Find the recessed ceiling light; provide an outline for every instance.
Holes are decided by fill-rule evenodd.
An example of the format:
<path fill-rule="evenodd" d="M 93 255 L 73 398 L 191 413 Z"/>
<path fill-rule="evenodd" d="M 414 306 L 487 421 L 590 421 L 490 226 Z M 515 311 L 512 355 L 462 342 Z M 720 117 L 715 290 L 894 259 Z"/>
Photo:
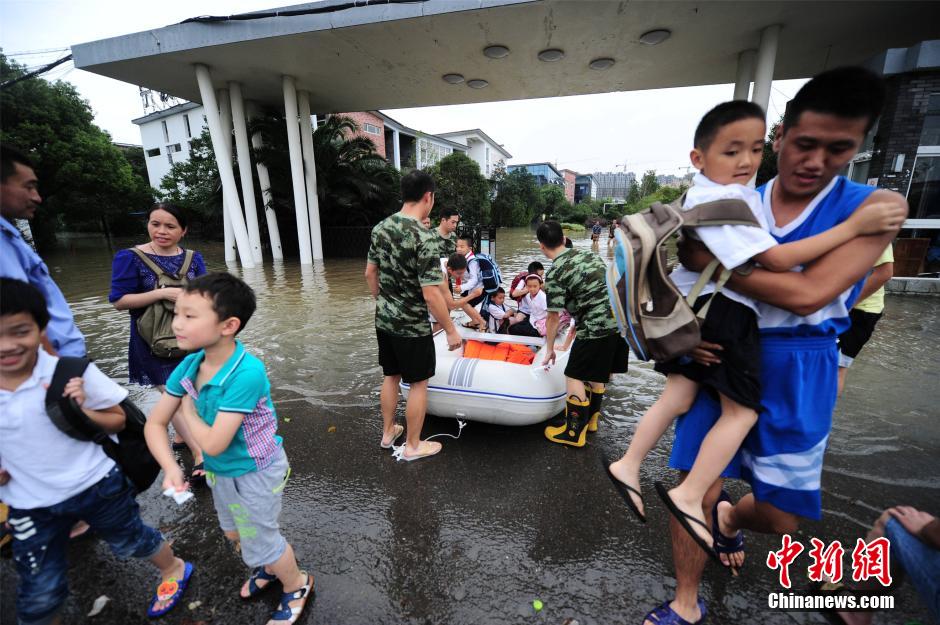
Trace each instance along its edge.
<path fill-rule="evenodd" d="M 615 59 L 607 57 L 603 57 L 592 60 L 589 64 L 589 67 L 594 70 L 600 70 L 598 71 L 607 70 L 615 64 Z"/>
<path fill-rule="evenodd" d="M 563 59 L 565 55 L 564 51 L 556 48 L 546 49 L 539 52 L 537 56 L 538 56 L 539 60 L 546 62 L 554 62 Z"/>
<path fill-rule="evenodd" d="M 459 84 L 465 81 L 463 75 L 455 73 L 449 73 L 442 76 L 442 79 L 446 82 L 450 84 Z"/>
<path fill-rule="evenodd" d="M 655 29 L 643 33 L 639 38 L 639 42 L 649 45 L 656 45 L 663 42 L 671 36 L 671 31 L 667 29 Z"/>
<path fill-rule="evenodd" d="M 487 47 L 483 51 L 484 55 L 490 58 L 495 59 L 500 59 L 505 57 L 509 55 L 510 51 L 508 47 L 501 45 L 492 45 Z"/>
<path fill-rule="evenodd" d="M 489 83 L 483 79 L 472 79 L 467 81 L 467 85 L 472 88 L 477 89 L 481 89 L 487 87 Z"/>

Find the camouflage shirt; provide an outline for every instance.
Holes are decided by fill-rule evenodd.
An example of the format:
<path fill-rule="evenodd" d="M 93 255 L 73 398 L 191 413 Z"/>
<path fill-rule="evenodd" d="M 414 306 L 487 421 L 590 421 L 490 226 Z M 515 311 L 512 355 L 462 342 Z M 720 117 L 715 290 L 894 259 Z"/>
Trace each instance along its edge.
<path fill-rule="evenodd" d="M 606 283 L 606 266 L 603 260 L 595 254 L 581 250 L 569 249 L 557 256 L 547 274 L 545 282 L 545 291 L 547 298 L 547 309 L 551 312 L 560 312 L 565 308 L 577 320 L 577 339 L 594 339 L 618 333 L 618 329 L 610 306 Z"/>
<path fill-rule="evenodd" d="M 372 231 L 368 262 L 378 267 L 379 290 L 376 306 L 375 322 L 376 328 L 392 335 L 406 337 L 419 337 L 431 334 L 427 308 L 421 287 L 440 284 L 443 278 L 436 246 L 429 232 L 416 220 L 397 213 L 390 216 L 375 226 Z"/>
<path fill-rule="evenodd" d="M 431 230 L 432 237 L 437 248 L 439 257 L 444 258 L 449 258 L 452 254 L 456 252 L 456 233 L 452 233 L 446 238 L 441 236 L 438 230 L 435 228 Z"/>

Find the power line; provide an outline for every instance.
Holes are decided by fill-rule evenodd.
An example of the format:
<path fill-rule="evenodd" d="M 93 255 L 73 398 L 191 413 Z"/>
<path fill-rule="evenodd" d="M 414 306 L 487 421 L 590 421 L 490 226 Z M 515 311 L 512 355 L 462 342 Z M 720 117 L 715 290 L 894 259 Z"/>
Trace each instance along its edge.
<path fill-rule="evenodd" d="M 60 53 L 69 50 L 69 47 L 65 47 L 61 48 L 54 48 L 42 50 L 33 50 L 14 52 L 9 52 L 5 54 L 8 56 L 23 56 L 36 55 L 56 53 Z"/>
<path fill-rule="evenodd" d="M 72 54 L 67 55 L 32 72 L 27 73 L 15 78 L 0 84 L 0 89 L 5 89 L 19 82 L 49 71 L 58 66 L 72 59 Z"/>

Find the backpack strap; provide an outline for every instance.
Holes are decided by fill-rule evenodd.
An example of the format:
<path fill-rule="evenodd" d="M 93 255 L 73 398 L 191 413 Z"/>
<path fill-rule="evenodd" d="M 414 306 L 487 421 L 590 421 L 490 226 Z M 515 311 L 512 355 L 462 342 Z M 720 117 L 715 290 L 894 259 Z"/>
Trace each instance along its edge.
<path fill-rule="evenodd" d="M 155 273 L 158 279 L 162 275 L 166 275 L 166 272 L 144 253 L 140 249 L 133 247 L 129 249 L 136 254 L 140 259 L 151 271 Z"/>
<path fill-rule="evenodd" d="M 85 415 L 74 399 L 63 397 L 64 388 L 73 377 L 82 377 L 91 361 L 87 358 L 77 357 L 60 357 L 47 390 L 45 400 L 47 407 L 51 404 L 58 404 L 63 415 L 69 419 L 73 427 L 82 431 L 96 443 L 101 446 L 106 454 L 113 460 L 117 461 L 119 452 L 117 443 L 112 440 L 104 430 Z"/>
<path fill-rule="evenodd" d="M 64 389 L 70 379 L 77 377 L 81 377 L 91 361 L 86 358 L 78 357 L 60 357 L 56 365 L 52 379 L 47 389 L 45 400 L 46 405 L 58 403 L 63 397 Z"/>
<path fill-rule="evenodd" d="M 760 223 L 754 215 L 749 206 L 745 201 L 737 199 L 725 199 L 708 202 L 704 202 L 688 209 L 681 209 L 681 214 L 683 221 L 683 227 L 713 226 L 720 225 L 740 225 L 760 227 Z"/>
<path fill-rule="evenodd" d="M 194 257 L 194 250 L 186 249 L 183 263 L 179 272 L 179 276 L 182 280 L 186 280 L 186 277 L 191 267 Z"/>
<path fill-rule="evenodd" d="M 710 280 L 715 270 L 720 264 L 719 259 L 713 259 L 706 267 L 690 291 L 686 299 L 687 304 L 692 307 L 706 285 Z M 732 270 L 723 267 L 721 273 L 715 285 L 715 290 L 712 295 L 706 303 L 696 314 L 697 318 L 704 319 L 705 318 L 715 295 L 717 295 L 731 276 Z"/>

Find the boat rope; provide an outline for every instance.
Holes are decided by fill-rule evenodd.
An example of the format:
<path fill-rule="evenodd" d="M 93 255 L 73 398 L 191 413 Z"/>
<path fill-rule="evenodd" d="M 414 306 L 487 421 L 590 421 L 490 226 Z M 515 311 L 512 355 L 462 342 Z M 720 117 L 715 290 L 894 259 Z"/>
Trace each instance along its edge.
<path fill-rule="evenodd" d="M 457 418 L 458 430 L 456 435 L 445 433 L 439 433 L 431 436 L 424 440 L 429 441 L 438 437 L 447 437 L 452 438 L 455 440 L 459 439 L 463 429 L 468 424 L 463 420 Z M 393 451 L 392 456 L 398 461 L 404 460 L 404 452 L 406 444 L 392 447 Z"/>

